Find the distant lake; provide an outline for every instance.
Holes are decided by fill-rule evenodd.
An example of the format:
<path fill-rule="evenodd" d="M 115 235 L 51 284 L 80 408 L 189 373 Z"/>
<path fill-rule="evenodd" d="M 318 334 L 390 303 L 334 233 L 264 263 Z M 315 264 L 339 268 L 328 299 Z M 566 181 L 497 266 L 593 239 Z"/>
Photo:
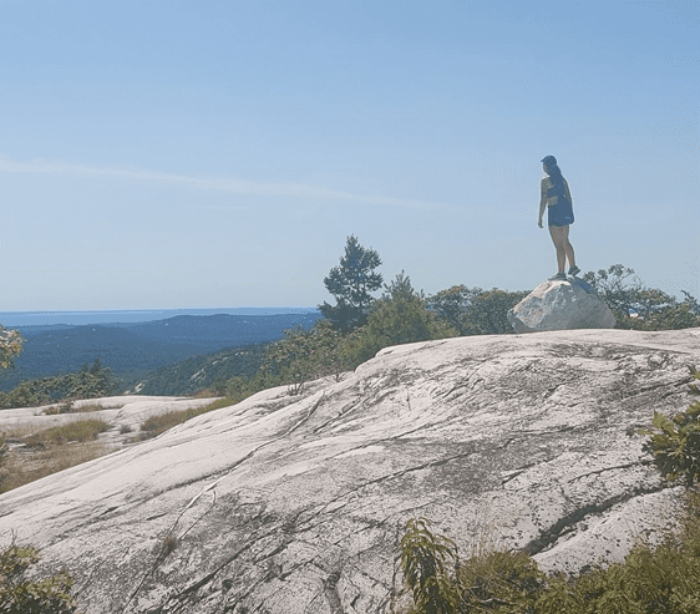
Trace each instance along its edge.
<path fill-rule="evenodd" d="M 286 314 L 296 314 L 319 313 L 316 308 L 259 307 L 253 308 L 184 309 L 140 310 L 88 311 L 46 311 L 24 312 L 0 312 L 0 325 L 5 327 L 32 326 L 60 324 L 74 325 L 147 322 L 166 319 L 181 315 L 206 316 L 221 314 L 255 316 Z"/>

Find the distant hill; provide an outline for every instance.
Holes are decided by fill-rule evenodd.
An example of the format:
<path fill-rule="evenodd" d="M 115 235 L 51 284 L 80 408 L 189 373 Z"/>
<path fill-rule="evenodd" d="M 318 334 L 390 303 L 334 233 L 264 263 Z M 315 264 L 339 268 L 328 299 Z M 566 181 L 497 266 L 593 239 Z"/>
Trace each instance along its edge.
<path fill-rule="evenodd" d="M 167 319 L 182 315 L 199 316 L 207 316 L 221 314 L 248 316 L 257 316 L 318 313 L 317 308 L 305 307 L 236 307 L 232 308 L 190 308 L 147 310 L 58 311 L 10 312 L 0 310 L 0 325 L 6 328 L 19 328 L 28 326 L 59 325 L 72 325 L 76 326 L 92 324 L 109 325 L 125 323 L 141 323 Z"/>
<path fill-rule="evenodd" d="M 265 345 L 249 346 L 225 349 L 212 354 L 194 356 L 172 365 L 168 365 L 147 373 L 129 388 L 133 391 L 135 387 L 138 394 L 157 396 L 177 396 L 193 394 L 206 388 L 211 388 L 216 382 L 224 382 L 235 376 L 251 377 L 257 372 L 262 360 Z"/>
<path fill-rule="evenodd" d="M 195 316 L 185 315 L 157 321 L 134 324 L 123 324 L 119 326 L 153 342 L 184 344 L 200 347 L 209 352 L 228 347 L 246 345 L 272 341 L 281 338 L 283 331 L 301 325 L 305 328 L 312 326 L 321 314 L 286 314 L 263 316 L 238 316 L 222 314 L 208 316 Z"/>
<path fill-rule="evenodd" d="M 285 329 L 291 329 L 300 325 L 305 329 L 311 327 L 321 315 L 317 313 L 291 313 L 271 315 L 242 315 L 178 316 L 162 320 L 140 323 L 114 323 L 107 325 L 55 325 L 18 327 L 26 340 L 24 350 L 17 360 L 15 368 L 0 373 L 0 390 L 9 390 L 23 380 L 74 371 L 98 358 L 118 376 L 129 381 L 144 377 L 147 372 L 200 355 L 210 354 L 226 348 L 240 347 L 270 342 L 281 338 Z"/>

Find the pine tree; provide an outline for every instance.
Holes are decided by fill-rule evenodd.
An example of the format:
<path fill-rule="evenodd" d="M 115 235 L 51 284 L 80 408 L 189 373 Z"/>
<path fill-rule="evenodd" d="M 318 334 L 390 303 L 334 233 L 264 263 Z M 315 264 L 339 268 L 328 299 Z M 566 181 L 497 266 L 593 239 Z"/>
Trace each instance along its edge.
<path fill-rule="evenodd" d="M 351 235 L 347 239 L 344 256 L 340 260 L 340 265 L 333 268 L 324 280 L 327 290 L 336 298 L 336 306 L 331 305 L 326 302 L 319 306 L 320 311 L 336 330 L 346 332 L 356 329 L 366 323 L 370 305 L 374 300 L 370 293 L 379 289 L 383 281 L 381 274 L 374 272 L 376 268 L 382 264 L 379 254 L 375 250 L 363 248 L 355 236 Z"/>

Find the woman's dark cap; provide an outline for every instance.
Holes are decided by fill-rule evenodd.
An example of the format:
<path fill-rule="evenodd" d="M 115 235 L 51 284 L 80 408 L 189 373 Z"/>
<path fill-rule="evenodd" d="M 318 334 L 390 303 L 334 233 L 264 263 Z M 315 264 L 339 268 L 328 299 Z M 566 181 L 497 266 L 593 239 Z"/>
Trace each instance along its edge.
<path fill-rule="evenodd" d="M 553 155 L 549 155 L 544 158 L 540 161 L 543 163 L 548 167 L 550 168 L 557 165 L 557 161 L 555 157 Z"/>

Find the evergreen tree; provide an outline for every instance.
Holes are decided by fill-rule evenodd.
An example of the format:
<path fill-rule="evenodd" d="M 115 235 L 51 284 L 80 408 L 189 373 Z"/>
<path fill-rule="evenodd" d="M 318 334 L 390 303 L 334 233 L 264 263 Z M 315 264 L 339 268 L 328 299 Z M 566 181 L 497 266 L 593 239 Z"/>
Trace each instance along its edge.
<path fill-rule="evenodd" d="M 375 250 L 363 248 L 355 236 L 351 235 L 347 239 L 344 256 L 340 260 L 340 265 L 333 268 L 323 281 L 327 289 L 336 299 L 336 306 L 331 305 L 325 302 L 317 307 L 325 317 L 335 329 L 345 333 L 366 324 L 369 308 L 374 300 L 370 293 L 379 289 L 383 281 L 381 274 L 374 272 L 376 268 L 382 264 L 379 254 Z"/>
<path fill-rule="evenodd" d="M 402 271 L 390 285 L 386 286 L 384 295 L 373 305 L 366 324 L 347 338 L 347 352 L 353 364 L 357 365 L 375 356 L 378 351 L 386 347 L 414 342 L 445 338 L 455 336 L 456 332 L 450 325 L 441 320 L 427 309 L 423 293 L 413 289 L 409 277 Z"/>
<path fill-rule="evenodd" d="M 24 340 L 19 331 L 6 329 L 0 324 L 0 368 L 7 368 L 12 366 L 14 358 L 20 354 L 24 341 Z"/>

